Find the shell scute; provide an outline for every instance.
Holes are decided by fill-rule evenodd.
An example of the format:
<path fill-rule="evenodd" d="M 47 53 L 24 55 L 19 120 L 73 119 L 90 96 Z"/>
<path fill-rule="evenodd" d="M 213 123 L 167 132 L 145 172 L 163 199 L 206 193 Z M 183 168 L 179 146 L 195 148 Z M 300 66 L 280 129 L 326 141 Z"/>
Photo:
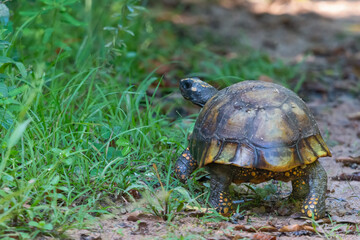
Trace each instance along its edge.
<path fill-rule="evenodd" d="M 298 99 L 302 101 L 295 101 L 292 99 L 288 99 L 290 100 L 283 104 L 281 108 L 282 110 L 294 124 L 295 125 L 300 127 L 300 129 L 299 129 L 304 137 L 310 136 L 315 134 L 319 134 L 318 128 L 315 120 L 313 116 L 301 99 Z"/>
<path fill-rule="evenodd" d="M 238 143 L 230 142 L 225 142 L 221 147 L 221 152 L 219 152 L 218 156 L 214 159 L 216 162 L 220 162 L 226 164 L 231 164 L 231 160 L 236 154 L 236 152 L 238 147 Z"/>
<path fill-rule="evenodd" d="M 275 148 L 263 149 L 258 149 L 259 157 L 259 163 L 258 168 L 266 169 L 270 169 L 273 171 L 287 171 L 289 167 L 287 166 L 299 166 L 303 164 L 301 159 L 296 150 L 296 147 L 273 147 Z"/>
<path fill-rule="evenodd" d="M 309 164 L 315 161 L 318 157 L 317 155 L 312 149 L 307 142 L 307 139 L 303 139 L 299 141 L 298 146 L 299 155 L 300 155 L 305 164 Z"/>
<path fill-rule="evenodd" d="M 254 167 L 254 163 L 256 162 L 257 155 L 256 157 L 256 149 L 252 146 L 246 143 L 243 143 L 239 144 L 237 151 L 235 155 L 231 161 L 232 164 L 238 166 L 243 166 L 247 168 L 251 168 Z"/>
<path fill-rule="evenodd" d="M 315 136 L 311 136 L 306 139 L 308 144 L 314 152 L 318 157 L 327 156 L 328 154 L 332 155 L 331 154 L 327 146 L 323 144 L 324 142 L 321 136 L 322 135 L 313 135 Z"/>
<path fill-rule="evenodd" d="M 238 140 L 246 138 L 250 132 L 252 121 L 256 115 L 256 111 L 253 111 L 244 108 L 240 110 L 232 110 L 223 109 L 221 114 L 223 115 L 222 119 L 217 129 L 217 134 L 220 138 L 229 139 L 238 139 Z"/>
<path fill-rule="evenodd" d="M 283 145 L 291 145 L 296 142 L 299 137 L 299 133 L 298 129 L 294 127 L 287 116 L 278 108 L 272 108 L 265 111 L 259 111 L 256 116 L 253 122 L 253 132 L 251 136 L 249 136 L 250 140 L 255 144 L 265 147 L 269 147 Z"/>
<path fill-rule="evenodd" d="M 254 88 L 243 92 L 243 93 L 239 94 L 241 97 L 242 101 L 249 104 L 253 106 L 261 106 L 266 108 L 267 107 L 277 107 L 281 106 L 284 101 L 286 100 L 287 96 L 276 88 L 272 87 L 264 87 L 262 88 Z"/>

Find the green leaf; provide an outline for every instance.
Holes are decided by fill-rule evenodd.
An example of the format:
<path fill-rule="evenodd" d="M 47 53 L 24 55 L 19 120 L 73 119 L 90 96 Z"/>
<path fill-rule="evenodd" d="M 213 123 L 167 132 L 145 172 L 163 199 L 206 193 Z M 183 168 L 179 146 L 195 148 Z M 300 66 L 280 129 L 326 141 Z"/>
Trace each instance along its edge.
<path fill-rule="evenodd" d="M 122 156 L 125 156 L 130 153 L 131 149 L 131 147 L 129 146 L 125 146 L 127 147 L 124 147 L 121 151 Z"/>
<path fill-rule="evenodd" d="M 184 202 L 181 202 L 178 206 L 176 210 L 176 212 L 180 212 L 184 207 L 185 206 Z"/>
<path fill-rule="evenodd" d="M 61 178 L 57 175 L 51 180 L 50 184 L 53 185 L 57 185 L 59 183 L 60 179 Z"/>
<path fill-rule="evenodd" d="M 40 221 L 38 224 L 38 226 L 35 226 L 41 229 L 48 230 L 52 230 L 53 228 L 52 224 L 51 223 L 47 223 L 44 221 Z"/>
<path fill-rule="evenodd" d="M 121 138 L 121 136 L 116 142 L 117 147 L 122 148 L 121 151 L 122 156 L 126 156 L 131 150 L 131 143 L 128 139 L 124 138 Z"/>
<path fill-rule="evenodd" d="M 17 67 L 19 71 L 22 76 L 22 77 L 26 78 L 27 74 L 27 72 L 25 66 L 20 62 L 15 62 L 15 64 Z"/>
<path fill-rule="evenodd" d="M 21 86 L 10 90 L 8 94 L 10 96 L 8 97 L 13 97 L 25 92 L 28 88 L 28 86 L 27 85 L 23 85 Z"/>
<path fill-rule="evenodd" d="M 64 6 L 71 5 L 75 3 L 79 2 L 79 0 L 67 0 L 63 2 L 63 4 Z"/>
<path fill-rule="evenodd" d="M 43 35 L 42 43 L 44 44 L 48 43 L 52 34 L 54 30 L 53 28 L 47 28 L 44 32 L 44 37 Z"/>
<path fill-rule="evenodd" d="M 20 102 L 14 99 L 10 98 L 4 100 L 0 100 L 0 105 L 4 105 L 17 104 L 21 104 Z"/>
<path fill-rule="evenodd" d="M 119 147 L 122 147 L 131 145 L 130 141 L 128 139 L 124 138 L 120 138 L 116 141 L 116 145 Z"/>
<path fill-rule="evenodd" d="M 0 40 L 0 50 L 8 48 L 10 46 L 10 42 L 4 40 Z"/>
<path fill-rule="evenodd" d="M 72 157 L 68 158 L 64 161 L 65 164 L 70 166 L 71 165 L 73 164 L 74 160 L 74 158 L 70 158 Z"/>
<path fill-rule="evenodd" d="M 31 121 L 31 119 L 28 119 L 17 126 L 11 135 L 8 142 L 8 147 L 9 149 L 16 145 L 16 144 L 22 136 L 25 131 L 27 126 Z"/>
<path fill-rule="evenodd" d="M 8 181 L 9 182 L 14 181 L 14 177 L 12 177 L 12 176 L 8 174 L 4 174 L 3 179 L 4 180 Z"/>
<path fill-rule="evenodd" d="M 50 223 L 46 223 L 48 224 L 45 224 L 42 228 L 46 230 L 53 230 L 53 225 Z"/>
<path fill-rule="evenodd" d="M 25 67 L 22 63 L 14 61 L 13 59 L 3 56 L 0 56 L 0 66 L 4 65 L 5 64 L 15 64 L 18 69 L 23 77 L 26 77 L 27 76 L 27 72 Z"/>
<path fill-rule="evenodd" d="M 21 238 L 19 239 L 30 239 L 30 237 L 31 239 L 30 234 L 23 232 L 19 232 L 21 231 L 17 232 L 20 234 Z M 13 239 L 12 237 L 11 239 Z"/>
<path fill-rule="evenodd" d="M 5 74 L 1 73 L 0 73 L 0 79 L 5 79 L 9 77 Z"/>
<path fill-rule="evenodd" d="M 13 125 L 14 121 L 15 118 L 13 114 L 10 114 L 12 113 L 8 111 L 0 108 L 0 116 L 1 116 L 0 120 L 0 124 L 3 128 L 8 129 Z"/>
<path fill-rule="evenodd" d="M 8 97 L 8 88 L 5 83 L 1 82 L 0 83 L 0 97 L 4 98 L 5 96 L 5 98 Z"/>
<path fill-rule="evenodd" d="M 172 190 L 177 192 L 186 199 L 188 200 L 192 199 L 191 198 L 188 191 L 182 187 L 177 187 Z"/>
<path fill-rule="evenodd" d="M 30 221 L 29 224 L 31 226 L 35 227 L 39 227 L 39 224 L 38 223 L 34 221 Z"/>
<path fill-rule="evenodd" d="M 132 31 L 128 30 L 122 30 L 125 32 L 131 35 L 131 36 L 135 36 L 135 35 Z"/>
<path fill-rule="evenodd" d="M 40 12 L 36 11 L 20 11 L 19 14 L 21 16 L 33 16 L 38 14 Z"/>
<path fill-rule="evenodd" d="M 74 26 L 78 26 L 76 27 L 87 25 L 83 22 L 79 21 L 73 17 L 69 14 L 65 12 L 61 14 L 63 15 L 62 16 L 64 20 Z"/>
<path fill-rule="evenodd" d="M 4 56 L 0 56 L 0 64 L 10 63 L 14 63 L 16 62 L 12 59 Z"/>
<path fill-rule="evenodd" d="M 132 6 L 128 5 L 127 6 L 127 7 L 129 11 L 130 12 L 134 12 L 134 8 Z"/>

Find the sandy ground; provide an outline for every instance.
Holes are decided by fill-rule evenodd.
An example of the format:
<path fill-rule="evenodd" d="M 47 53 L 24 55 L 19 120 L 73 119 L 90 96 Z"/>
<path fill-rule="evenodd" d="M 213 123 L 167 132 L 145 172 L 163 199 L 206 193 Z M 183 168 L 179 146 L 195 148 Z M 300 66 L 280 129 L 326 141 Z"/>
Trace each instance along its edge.
<path fill-rule="evenodd" d="M 191 11 L 178 15 L 171 15 L 170 20 L 178 24 L 188 25 L 200 36 L 205 32 L 212 32 L 225 41 L 236 41 L 267 52 L 272 56 L 291 62 L 305 61 L 304 69 L 308 74 L 309 80 L 304 85 L 300 94 L 305 99 L 315 116 L 325 139 L 334 155 L 330 158 L 320 159 L 328 174 L 329 180 L 328 185 L 327 212 L 332 216 L 332 220 L 326 219 L 320 220 L 317 229 L 321 235 L 308 230 L 312 223 L 294 216 L 280 216 L 274 212 L 263 212 L 253 215 L 250 208 L 244 220 L 239 220 L 236 224 L 228 222 L 206 222 L 204 219 L 193 217 L 188 213 L 181 214 L 172 222 L 167 222 L 157 217 L 139 212 L 122 214 L 117 214 L 109 219 L 100 219 L 86 230 L 71 230 L 66 232 L 70 239 L 200 239 L 301 239 L 360 239 L 360 182 L 349 179 L 345 181 L 335 180 L 343 174 L 353 175 L 360 171 L 360 164 L 351 164 L 347 166 L 335 160 L 360 156 L 360 118 L 352 115 L 360 113 L 359 86 L 360 68 L 360 40 L 354 41 L 360 32 L 360 1 L 315 1 L 315 3 L 308 1 L 269 1 L 265 4 L 255 0 L 251 1 L 229 0 L 207 2 L 203 1 L 188 1 L 164 0 L 165 5 L 172 7 L 180 2 L 192 6 Z M 274 232 L 263 232 L 258 228 L 266 226 Z M 224 49 L 235 51 L 228 45 L 224 44 Z M 279 232 L 284 227 L 291 232 Z M 341 68 L 340 73 L 334 72 L 334 68 Z M 251 232 L 253 227 L 258 232 Z"/>

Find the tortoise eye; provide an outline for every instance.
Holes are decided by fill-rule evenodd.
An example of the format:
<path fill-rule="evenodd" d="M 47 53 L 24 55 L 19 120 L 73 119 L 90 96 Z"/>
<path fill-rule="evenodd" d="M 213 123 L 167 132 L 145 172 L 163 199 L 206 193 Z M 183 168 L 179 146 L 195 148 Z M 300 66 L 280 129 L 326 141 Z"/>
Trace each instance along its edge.
<path fill-rule="evenodd" d="M 188 89 L 192 87 L 192 82 L 188 80 L 184 80 L 182 83 L 184 89 Z"/>

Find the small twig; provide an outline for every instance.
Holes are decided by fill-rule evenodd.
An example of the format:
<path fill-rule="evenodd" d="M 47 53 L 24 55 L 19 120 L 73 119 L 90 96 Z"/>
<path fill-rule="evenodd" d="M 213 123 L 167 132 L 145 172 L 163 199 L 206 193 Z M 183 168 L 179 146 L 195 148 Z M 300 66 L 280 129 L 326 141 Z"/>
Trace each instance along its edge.
<path fill-rule="evenodd" d="M 156 175 L 158 179 L 160 184 L 163 191 L 165 190 L 161 181 L 158 171 L 157 167 L 155 163 L 153 163 L 153 167 L 156 173 Z"/>
<path fill-rule="evenodd" d="M 356 112 L 354 113 L 348 114 L 348 119 L 353 120 L 360 120 L 360 112 Z"/>
<path fill-rule="evenodd" d="M 340 157 L 336 158 L 336 162 L 340 162 L 344 164 L 345 165 L 350 165 L 354 163 L 359 164 L 360 164 L 360 156 L 354 157 L 349 156 L 347 157 Z"/>
<path fill-rule="evenodd" d="M 360 172 L 355 172 L 351 174 L 347 174 L 343 173 L 337 176 L 331 178 L 334 180 L 345 181 L 360 181 Z"/>

